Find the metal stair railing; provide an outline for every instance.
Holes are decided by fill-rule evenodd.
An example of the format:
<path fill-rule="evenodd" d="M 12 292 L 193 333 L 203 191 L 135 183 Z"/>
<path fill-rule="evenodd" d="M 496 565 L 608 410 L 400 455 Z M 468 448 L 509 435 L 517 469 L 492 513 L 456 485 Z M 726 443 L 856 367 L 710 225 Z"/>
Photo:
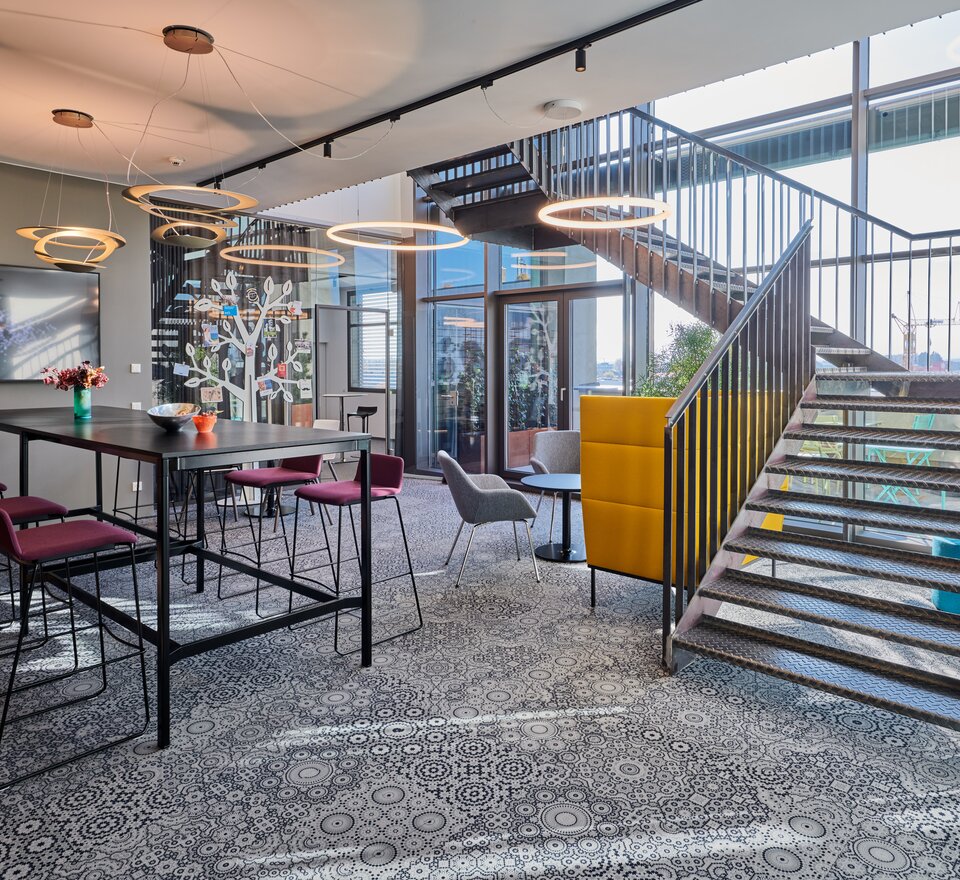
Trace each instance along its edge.
<path fill-rule="evenodd" d="M 810 335 L 810 264 L 811 221 L 804 223 L 667 414 L 664 436 L 663 628 L 664 661 L 668 659 L 668 645 L 673 626 L 679 623 L 736 517 L 814 375 L 814 358 Z"/>
<path fill-rule="evenodd" d="M 960 300 L 955 301 L 954 262 L 960 254 L 960 229 L 911 233 L 633 107 L 513 142 L 511 148 L 548 196 L 557 199 L 610 195 L 636 195 L 657 198 L 670 204 L 674 214 L 658 225 L 623 231 L 628 238 L 656 252 L 668 263 L 708 281 L 718 295 L 743 301 L 759 285 L 807 219 L 816 227 L 811 239 L 811 314 L 906 368 L 929 365 L 939 355 L 949 365 L 960 342 Z"/>

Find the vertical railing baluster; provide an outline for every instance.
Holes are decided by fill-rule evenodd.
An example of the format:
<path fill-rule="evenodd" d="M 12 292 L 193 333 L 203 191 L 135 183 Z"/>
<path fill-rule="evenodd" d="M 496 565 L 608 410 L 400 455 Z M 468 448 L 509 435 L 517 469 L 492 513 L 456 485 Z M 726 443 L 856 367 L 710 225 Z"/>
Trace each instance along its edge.
<path fill-rule="evenodd" d="M 685 431 L 686 427 L 686 418 L 684 414 L 678 421 L 673 435 L 676 479 L 675 491 L 673 495 L 675 499 L 675 512 L 673 519 L 675 526 L 675 538 L 676 550 L 672 557 L 672 569 L 670 573 L 676 585 L 675 592 L 676 607 L 679 621 L 684 606 L 685 586 L 685 550 L 686 482 L 687 478 L 686 467 Z"/>

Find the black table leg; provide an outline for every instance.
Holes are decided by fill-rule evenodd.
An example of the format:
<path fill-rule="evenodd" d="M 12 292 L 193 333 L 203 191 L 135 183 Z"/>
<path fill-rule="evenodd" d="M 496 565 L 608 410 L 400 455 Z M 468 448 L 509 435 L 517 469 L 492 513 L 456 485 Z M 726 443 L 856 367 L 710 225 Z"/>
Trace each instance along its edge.
<path fill-rule="evenodd" d="M 158 747 L 164 748 L 170 745 L 170 651 L 169 624 L 170 554 L 169 519 L 169 463 L 165 459 L 156 466 L 156 482 L 155 493 L 157 509 L 157 621 L 156 625 L 157 639 L 157 705 Z"/>
<path fill-rule="evenodd" d="M 562 492 L 562 550 L 568 554 L 571 548 L 571 492 Z"/>
<path fill-rule="evenodd" d="M 19 438 L 19 486 L 21 495 L 29 495 L 29 437 L 25 434 L 21 434 Z"/>
<path fill-rule="evenodd" d="M 99 514 L 103 509 L 103 473 L 102 454 L 98 450 L 95 454 L 96 505 L 97 513 L 100 520 Z"/>
<path fill-rule="evenodd" d="M 369 441 L 367 447 L 360 452 L 359 477 L 361 485 L 361 501 L 360 505 L 361 521 L 361 546 L 360 550 L 361 562 L 361 666 L 368 667 L 372 665 L 372 550 L 371 527 L 371 475 Z"/>
<path fill-rule="evenodd" d="M 585 548 L 581 545 L 573 546 L 572 541 L 572 491 L 558 490 L 562 495 L 562 543 L 550 543 L 539 546 L 535 551 L 537 557 L 548 561 L 573 563 L 585 561 L 586 557 Z"/>
<path fill-rule="evenodd" d="M 204 472 L 200 470 L 195 473 L 195 485 L 197 528 L 196 537 L 197 543 L 201 548 L 205 548 L 205 532 L 204 509 L 205 505 L 204 492 Z M 196 593 L 203 593 L 205 586 L 205 563 L 199 556 L 197 560 L 196 583 Z M 187 524 L 185 516 L 184 523 L 184 532 L 186 532 Z"/>

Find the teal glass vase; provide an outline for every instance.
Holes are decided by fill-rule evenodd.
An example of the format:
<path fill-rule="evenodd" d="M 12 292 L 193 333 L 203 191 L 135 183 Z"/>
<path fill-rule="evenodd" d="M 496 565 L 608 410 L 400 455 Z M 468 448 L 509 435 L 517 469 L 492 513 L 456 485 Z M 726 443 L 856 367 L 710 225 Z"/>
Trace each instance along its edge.
<path fill-rule="evenodd" d="M 74 388 L 74 414 L 75 420 L 90 420 L 92 417 L 92 388 Z"/>

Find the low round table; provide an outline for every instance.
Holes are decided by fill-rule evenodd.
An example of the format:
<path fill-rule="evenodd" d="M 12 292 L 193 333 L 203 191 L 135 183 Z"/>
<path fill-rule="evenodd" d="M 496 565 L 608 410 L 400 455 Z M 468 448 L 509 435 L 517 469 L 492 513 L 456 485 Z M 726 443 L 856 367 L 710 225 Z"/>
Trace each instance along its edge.
<path fill-rule="evenodd" d="M 531 475 L 522 478 L 521 483 L 532 489 L 562 493 L 562 543 L 547 543 L 536 548 L 536 555 L 541 559 L 560 562 L 582 562 L 586 560 L 585 546 L 572 544 L 571 535 L 571 494 L 581 491 L 581 479 L 579 474 L 553 473 Z"/>

